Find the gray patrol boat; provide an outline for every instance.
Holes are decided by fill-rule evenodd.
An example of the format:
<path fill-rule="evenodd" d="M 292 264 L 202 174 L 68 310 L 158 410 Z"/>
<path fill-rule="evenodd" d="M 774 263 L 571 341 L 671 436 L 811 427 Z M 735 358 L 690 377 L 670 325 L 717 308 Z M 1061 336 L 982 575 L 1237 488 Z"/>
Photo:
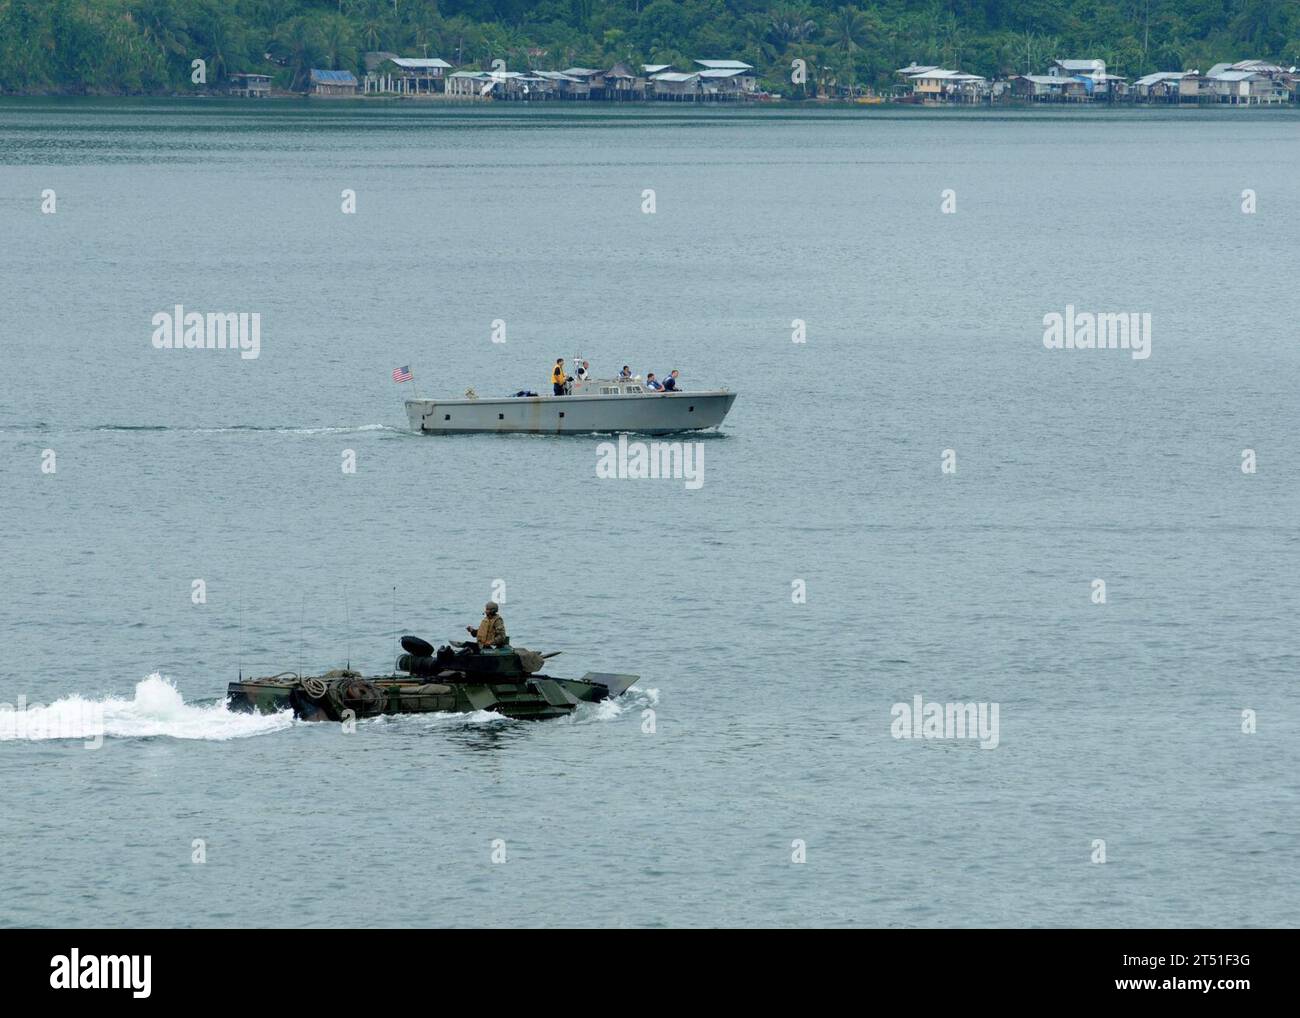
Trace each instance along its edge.
<path fill-rule="evenodd" d="M 410 425 L 416 431 L 431 434 L 498 433 L 570 434 L 628 432 L 661 435 L 705 430 L 719 427 L 737 395 L 727 390 L 659 392 L 648 389 L 640 378 L 624 379 L 574 378 L 569 382 L 566 395 L 524 395 L 504 397 L 479 397 L 470 389 L 464 397 L 447 399 L 406 399 L 405 406 Z"/>

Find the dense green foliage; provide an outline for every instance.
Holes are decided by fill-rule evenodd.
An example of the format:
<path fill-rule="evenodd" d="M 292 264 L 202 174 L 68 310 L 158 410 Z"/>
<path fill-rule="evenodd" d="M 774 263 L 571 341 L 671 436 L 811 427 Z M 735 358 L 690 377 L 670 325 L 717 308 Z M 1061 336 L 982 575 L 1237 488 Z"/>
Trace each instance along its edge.
<path fill-rule="evenodd" d="M 170 93 L 192 91 L 191 60 L 206 59 L 210 87 L 235 70 L 273 72 L 280 87 L 301 87 L 309 67 L 360 69 L 361 53 L 372 50 L 442 57 L 459 66 L 482 66 L 501 58 L 512 68 L 608 67 L 615 61 L 688 64 L 693 57 L 746 59 L 776 85 L 786 79 L 791 59 L 805 58 L 814 81 L 886 84 L 893 69 L 913 60 L 959 68 L 988 76 L 1041 71 L 1054 57 L 1103 58 L 1114 72 L 1132 76 L 1254 57 L 1300 64 L 1300 0 L 860 0 L 584 0 L 0 0 L 0 92 Z"/>

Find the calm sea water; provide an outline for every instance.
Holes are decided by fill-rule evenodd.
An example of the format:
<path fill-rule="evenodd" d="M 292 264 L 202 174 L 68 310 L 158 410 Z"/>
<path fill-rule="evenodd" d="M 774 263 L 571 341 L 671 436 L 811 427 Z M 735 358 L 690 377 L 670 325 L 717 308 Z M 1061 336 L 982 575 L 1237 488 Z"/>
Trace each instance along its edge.
<path fill-rule="evenodd" d="M 0 741 L 0 854 L 6 861 L 5 925 L 494 925 L 1228 926 L 1296 924 L 1300 788 L 1297 264 L 1300 140 L 1298 111 L 988 111 L 547 109 L 22 100 L 0 102 L 0 552 L 0 696 L 50 737 Z M 497 581 L 515 642 L 562 653 L 553 672 L 636 671 L 643 678 L 628 697 L 555 723 L 518 724 L 484 715 L 373 720 L 356 731 L 227 713 L 223 689 L 236 674 L 353 666 L 389 670 L 395 629 L 443 641 L 474 621 Z M 597 438 L 424 438 L 407 433 L 391 368 L 408 363 L 423 394 L 543 389 L 553 359 L 577 353 L 601 371 L 681 369 L 686 387 L 730 386 L 741 394 L 719 435 L 703 441 L 704 482 L 596 478 Z M 261 355 L 153 349 L 151 317 L 179 303 L 192 310 L 261 314 Z M 1152 353 L 1044 349 L 1042 316 L 1065 309 L 1152 314 Z M 999 743 L 892 737 L 891 706 L 924 700 L 998 704 Z M 103 746 L 84 748 L 85 716 L 102 718 Z"/>

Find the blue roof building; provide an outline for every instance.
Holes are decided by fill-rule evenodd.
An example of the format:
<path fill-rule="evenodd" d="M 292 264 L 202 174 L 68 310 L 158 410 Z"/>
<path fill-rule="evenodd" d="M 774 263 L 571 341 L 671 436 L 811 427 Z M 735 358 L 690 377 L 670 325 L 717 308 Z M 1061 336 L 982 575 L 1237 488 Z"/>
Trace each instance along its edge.
<path fill-rule="evenodd" d="M 312 68 L 309 77 L 311 94 L 321 96 L 351 96 L 357 93 L 358 81 L 351 71 L 341 70 L 318 69 Z"/>

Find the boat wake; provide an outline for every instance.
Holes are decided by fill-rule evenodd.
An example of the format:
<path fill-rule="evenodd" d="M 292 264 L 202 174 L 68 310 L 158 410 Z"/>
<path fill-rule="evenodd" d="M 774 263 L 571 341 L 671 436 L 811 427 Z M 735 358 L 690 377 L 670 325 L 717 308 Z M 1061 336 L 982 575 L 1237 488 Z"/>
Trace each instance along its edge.
<path fill-rule="evenodd" d="M 571 714 L 543 721 L 512 719 L 493 711 L 479 710 L 462 713 L 423 713 L 398 715 L 388 714 L 358 721 L 358 729 L 390 729 L 395 732 L 422 732 L 506 728 L 527 731 L 536 726 L 543 729 L 551 725 L 581 725 L 614 721 L 626 714 L 639 722 L 644 710 L 658 706 L 660 692 L 656 689 L 642 690 L 634 687 L 620 697 L 595 703 L 580 703 Z"/>
<path fill-rule="evenodd" d="M 0 434 L 23 434 L 36 433 L 58 435 L 68 433 L 116 433 L 146 435 L 156 433 L 184 435 L 257 434 L 272 434 L 310 436 L 325 436 L 379 432 L 406 437 L 415 435 L 409 428 L 380 423 L 345 426 L 324 426 L 318 427 L 243 425 L 221 426 L 191 426 L 112 424 L 65 428 L 55 428 L 43 422 L 0 426 Z"/>
<path fill-rule="evenodd" d="M 229 712 L 224 701 L 206 704 L 187 704 L 172 682 L 155 672 L 136 684 L 133 698 L 108 697 L 88 700 L 75 693 L 46 705 L 21 703 L 17 709 L 0 709 L 0 741 L 22 739 L 34 741 L 77 740 L 92 744 L 106 738 L 137 738 L 166 737 L 188 740 L 224 741 L 260 735 L 288 728 L 294 724 L 291 711 L 268 715 Z"/>
<path fill-rule="evenodd" d="M 311 436 L 361 433 L 375 431 L 407 434 L 409 429 L 399 428 L 384 424 L 373 424 L 350 426 L 312 427 L 268 426 L 239 425 L 222 427 L 182 427 L 147 425 L 136 426 L 107 424 L 88 429 L 98 432 L 169 432 L 203 434 L 269 433 Z"/>
<path fill-rule="evenodd" d="M 26 703 L 0 705 L 0 743 L 14 740 L 43 741 L 71 740 L 96 745 L 106 739 L 170 738 L 183 740 L 222 741 L 252 737 L 289 729 L 297 724 L 290 710 L 272 714 L 231 712 L 224 701 L 187 704 L 172 682 L 156 672 L 137 683 L 132 698 L 106 697 L 91 700 L 74 693 L 48 704 Z M 641 690 L 634 688 L 620 698 L 582 704 L 570 715 L 554 720 L 556 724 L 587 724 L 614 721 L 627 714 L 638 720 L 644 710 L 657 706 L 659 699 L 658 689 Z M 399 731 L 416 725 L 425 728 L 529 725 L 486 710 L 464 714 L 385 715 L 360 722 L 363 727 L 393 727 Z"/>
<path fill-rule="evenodd" d="M 613 721 L 626 714 L 639 718 L 644 710 L 657 707 L 659 700 L 659 690 L 633 687 L 620 697 L 601 701 L 596 703 L 582 703 L 570 715 L 557 719 L 556 724 L 584 724 Z"/>

